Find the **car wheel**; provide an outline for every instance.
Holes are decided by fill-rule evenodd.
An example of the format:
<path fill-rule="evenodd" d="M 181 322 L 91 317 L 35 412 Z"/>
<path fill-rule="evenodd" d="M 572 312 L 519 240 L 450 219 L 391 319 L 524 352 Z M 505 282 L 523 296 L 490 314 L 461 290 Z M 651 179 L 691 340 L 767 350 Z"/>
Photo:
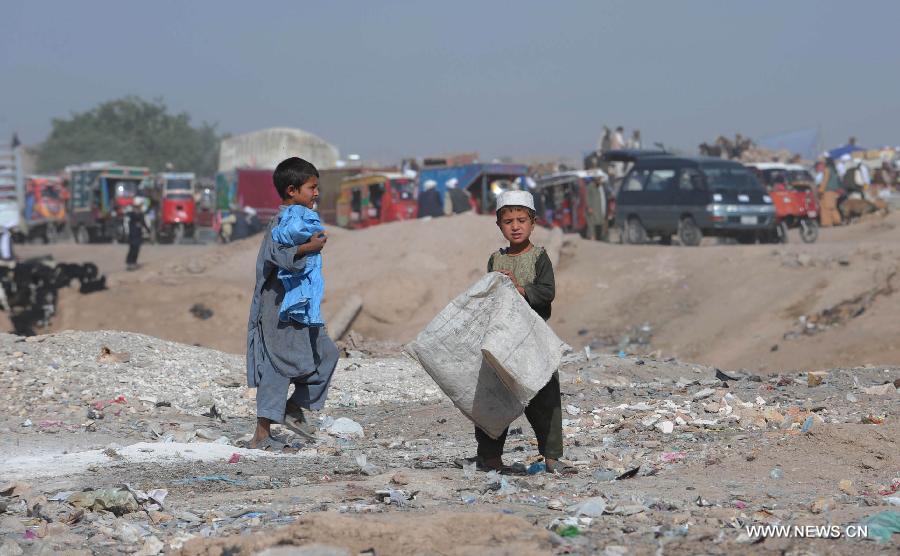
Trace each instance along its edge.
<path fill-rule="evenodd" d="M 702 240 L 702 232 L 691 217 L 687 217 L 680 220 L 678 231 L 678 236 L 682 245 L 689 246 L 699 246 Z"/>
<path fill-rule="evenodd" d="M 813 243 L 818 239 L 819 229 L 818 223 L 814 220 L 808 219 L 803 219 L 800 223 L 800 235 L 803 242 L 808 243 Z"/>
<path fill-rule="evenodd" d="M 645 229 L 638 218 L 632 217 L 626 222 L 625 238 L 625 242 L 629 244 L 642 244 L 646 242 L 647 236 Z"/>

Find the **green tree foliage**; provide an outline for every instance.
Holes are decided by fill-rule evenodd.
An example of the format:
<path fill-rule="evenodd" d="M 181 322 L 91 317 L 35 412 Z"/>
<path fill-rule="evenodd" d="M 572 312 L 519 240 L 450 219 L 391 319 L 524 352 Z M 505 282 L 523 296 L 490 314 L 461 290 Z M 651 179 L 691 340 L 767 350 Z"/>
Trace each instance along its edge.
<path fill-rule="evenodd" d="M 88 111 L 74 114 L 69 119 L 53 119 L 51 134 L 41 147 L 38 159 L 38 169 L 42 172 L 58 171 L 68 165 L 101 160 L 111 160 L 124 165 L 148 166 L 153 171 L 165 171 L 169 163 L 174 171 L 192 171 L 202 176 L 212 176 L 216 172 L 220 140 L 214 125 L 204 123 L 197 127 L 192 127 L 188 113 L 170 114 L 162 100 L 147 101 L 132 95 L 119 99 L 105 102 Z"/>

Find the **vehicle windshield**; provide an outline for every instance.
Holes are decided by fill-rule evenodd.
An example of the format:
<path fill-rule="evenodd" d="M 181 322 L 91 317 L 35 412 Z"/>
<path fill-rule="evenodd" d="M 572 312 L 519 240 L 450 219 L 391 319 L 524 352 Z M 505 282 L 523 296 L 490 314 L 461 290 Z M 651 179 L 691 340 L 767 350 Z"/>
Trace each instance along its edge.
<path fill-rule="evenodd" d="M 812 175 L 807 170 L 795 170 L 773 169 L 771 170 L 765 170 L 764 173 L 766 183 L 771 186 L 779 183 L 788 184 L 802 182 L 814 182 Z"/>
<path fill-rule="evenodd" d="M 41 195 L 48 199 L 60 199 L 60 194 L 59 189 L 54 185 L 44 185 L 41 189 Z"/>
<path fill-rule="evenodd" d="M 707 166 L 702 168 L 707 179 L 709 190 L 737 190 L 760 189 L 762 188 L 755 175 L 748 169 L 743 167 L 727 166 Z"/>
<path fill-rule="evenodd" d="M 398 179 L 390 181 L 391 187 L 394 192 L 396 192 L 396 198 L 402 200 L 412 200 L 414 197 L 415 185 L 410 179 Z"/>
<path fill-rule="evenodd" d="M 192 200 L 193 196 L 189 193 L 180 192 L 174 193 L 170 192 L 165 195 L 165 200 L 174 200 L 179 201 L 188 200 Z"/>
<path fill-rule="evenodd" d="M 116 197 L 132 197 L 136 195 L 141 181 L 140 179 L 129 179 L 107 178 L 107 182 L 110 190 L 115 192 Z"/>
<path fill-rule="evenodd" d="M 185 190 L 189 191 L 193 189 L 192 188 L 191 180 L 187 179 L 168 179 L 165 184 L 166 190 Z"/>

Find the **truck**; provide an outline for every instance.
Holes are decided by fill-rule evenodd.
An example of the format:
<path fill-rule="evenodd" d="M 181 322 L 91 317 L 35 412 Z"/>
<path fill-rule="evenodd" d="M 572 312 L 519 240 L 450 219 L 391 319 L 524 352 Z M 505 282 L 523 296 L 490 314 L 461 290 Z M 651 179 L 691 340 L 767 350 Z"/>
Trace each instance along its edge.
<path fill-rule="evenodd" d="M 91 163 L 66 167 L 70 194 L 68 204 L 69 226 L 77 243 L 84 243 L 108 241 L 125 242 L 127 238 L 127 231 L 125 225 L 125 215 L 139 194 L 152 187 L 152 179 L 149 169 L 144 167 L 118 165 L 114 162 L 91 162 Z"/>
<path fill-rule="evenodd" d="M 219 172 L 216 176 L 216 208 L 223 213 L 228 213 L 246 207 L 255 209 L 260 219 L 265 222 L 278 213 L 281 200 L 273 185 L 272 176 L 272 170 L 249 168 L 239 168 L 226 172 Z"/>
<path fill-rule="evenodd" d="M 160 242 L 169 243 L 180 243 L 185 237 L 193 238 L 195 234 L 196 216 L 196 202 L 194 196 L 194 185 L 196 178 L 195 173 L 179 173 L 167 172 L 158 174 L 157 184 L 159 189 L 160 208 L 157 220 L 157 236 Z"/>

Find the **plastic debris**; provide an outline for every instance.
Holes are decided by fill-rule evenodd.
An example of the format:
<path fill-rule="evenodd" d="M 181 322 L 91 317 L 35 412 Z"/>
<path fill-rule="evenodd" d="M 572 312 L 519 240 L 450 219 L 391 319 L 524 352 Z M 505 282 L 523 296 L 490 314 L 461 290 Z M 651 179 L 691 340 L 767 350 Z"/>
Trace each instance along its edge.
<path fill-rule="evenodd" d="M 601 497 L 592 497 L 570 508 L 570 511 L 577 517 L 584 515 L 590 517 L 601 517 L 606 510 L 607 504 L 605 499 Z"/>
<path fill-rule="evenodd" d="M 240 454 L 236 453 L 232 453 L 228 461 L 229 464 L 235 464 L 239 462 L 241 458 L 240 459 Z"/>
<path fill-rule="evenodd" d="M 874 539 L 883 544 L 889 542 L 894 533 L 900 533 L 900 512 L 892 511 L 884 511 L 864 519 L 860 524 L 867 527 L 867 538 Z"/>
<path fill-rule="evenodd" d="M 610 470 L 601 470 L 597 469 L 592 473 L 592 477 L 598 481 L 602 482 L 606 482 L 615 480 L 618 476 L 617 472 Z"/>
<path fill-rule="evenodd" d="M 361 471 L 364 475 L 370 476 L 379 474 L 382 471 L 378 467 L 371 463 L 367 461 L 367 457 L 364 453 L 360 455 L 356 456 L 355 461 Z"/>
<path fill-rule="evenodd" d="M 770 471 L 769 475 L 771 479 L 776 480 L 783 478 L 783 472 L 781 468 L 776 467 Z"/>
<path fill-rule="evenodd" d="M 812 427 L 814 422 L 814 418 L 813 415 L 809 415 L 805 420 L 801 428 L 801 433 L 808 433 Z"/>
<path fill-rule="evenodd" d="M 527 475 L 534 475 L 546 472 L 546 464 L 543 462 L 536 462 L 527 467 Z"/>
<path fill-rule="evenodd" d="M 667 452 L 660 455 L 660 461 L 667 463 L 672 463 L 683 460 L 686 456 L 686 452 L 682 451 L 678 451 L 674 452 Z"/>
<path fill-rule="evenodd" d="M 341 417 L 334 420 L 326 429 L 329 434 L 346 438 L 360 438 L 364 437 L 364 431 L 362 426 L 354 420 L 345 417 Z"/>

